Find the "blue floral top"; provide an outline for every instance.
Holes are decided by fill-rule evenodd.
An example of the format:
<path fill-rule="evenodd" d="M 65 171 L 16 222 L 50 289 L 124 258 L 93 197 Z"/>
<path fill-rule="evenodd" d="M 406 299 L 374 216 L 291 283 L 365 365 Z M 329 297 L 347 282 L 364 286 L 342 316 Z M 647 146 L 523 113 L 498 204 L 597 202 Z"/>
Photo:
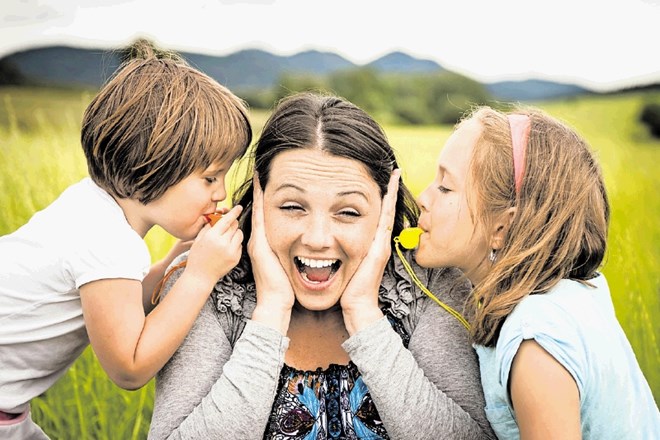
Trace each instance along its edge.
<path fill-rule="evenodd" d="M 390 438 L 387 433 L 367 388 L 356 365 L 349 361 L 348 365 L 331 364 L 327 369 L 318 368 L 314 371 L 301 371 L 285 365 L 281 372 L 276 396 L 264 437 L 269 440 L 287 440 L 364 439 L 377 440 Z M 408 345 L 409 337 L 399 320 L 384 310 L 393 327 L 402 338 L 404 345 Z"/>

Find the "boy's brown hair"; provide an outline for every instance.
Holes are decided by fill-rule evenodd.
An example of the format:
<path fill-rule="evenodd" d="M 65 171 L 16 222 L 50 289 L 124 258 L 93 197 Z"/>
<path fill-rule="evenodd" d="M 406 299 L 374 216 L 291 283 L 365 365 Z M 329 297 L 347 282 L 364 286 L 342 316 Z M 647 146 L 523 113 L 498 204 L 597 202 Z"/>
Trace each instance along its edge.
<path fill-rule="evenodd" d="M 245 103 L 226 88 L 208 76 L 192 68 L 174 52 L 160 52 L 147 42 L 141 40 L 131 48 L 131 59 L 125 61 L 92 101 L 85 112 L 82 125 L 81 142 L 86 156 L 90 177 L 101 187 L 117 198 L 132 198 L 146 204 L 160 198 L 166 190 L 194 172 L 205 169 L 217 162 L 232 162 L 244 155 L 253 138 Z"/>

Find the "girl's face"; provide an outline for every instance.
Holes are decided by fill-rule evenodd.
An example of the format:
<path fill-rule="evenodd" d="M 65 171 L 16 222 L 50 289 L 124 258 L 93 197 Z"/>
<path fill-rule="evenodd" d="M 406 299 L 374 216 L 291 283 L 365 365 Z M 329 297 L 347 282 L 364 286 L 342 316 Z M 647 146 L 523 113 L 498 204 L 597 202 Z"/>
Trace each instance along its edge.
<path fill-rule="evenodd" d="M 490 249 L 484 233 L 476 224 L 468 203 L 467 195 L 470 190 L 467 186 L 467 180 L 471 158 L 482 128 L 480 123 L 474 119 L 463 122 L 449 138 L 439 156 L 436 178 L 423 192 L 417 200 L 421 210 L 419 225 L 425 232 L 421 236 L 415 259 L 423 267 L 458 267 L 473 281 L 483 273 L 486 256 Z"/>
<path fill-rule="evenodd" d="M 310 311 L 320 311 L 329 309 L 338 303 L 344 290 L 366 254 L 373 240 L 379 218 L 382 200 L 378 186 L 361 163 L 354 160 L 336 156 L 314 149 L 297 149 L 279 153 L 271 163 L 270 178 L 264 190 L 264 217 L 266 232 L 269 243 L 287 274 L 299 305 Z"/>
<path fill-rule="evenodd" d="M 195 238 L 206 222 L 204 215 L 215 212 L 218 203 L 226 198 L 225 178 L 231 163 L 215 163 L 205 170 L 195 172 L 167 190 L 163 196 L 147 205 L 152 223 L 160 226 L 172 235 L 180 239 L 189 240 Z"/>

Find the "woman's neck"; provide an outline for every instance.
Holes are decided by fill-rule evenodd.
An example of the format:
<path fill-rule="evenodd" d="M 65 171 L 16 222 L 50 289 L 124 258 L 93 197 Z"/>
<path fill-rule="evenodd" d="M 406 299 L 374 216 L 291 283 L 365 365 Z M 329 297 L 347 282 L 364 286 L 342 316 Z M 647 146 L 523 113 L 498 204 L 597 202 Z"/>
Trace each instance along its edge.
<path fill-rule="evenodd" d="M 294 305 L 287 335 L 290 339 L 289 348 L 285 356 L 285 362 L 291 367 L 302 370 L 314 370 L 318 368 L 328 368 L 330 364 L 347 365 L 350 359 L 341 345 L 349 336 L 344 324 L 343 315 L 339 306 L 324 311 L 309 311 L 298 305 Z"/>

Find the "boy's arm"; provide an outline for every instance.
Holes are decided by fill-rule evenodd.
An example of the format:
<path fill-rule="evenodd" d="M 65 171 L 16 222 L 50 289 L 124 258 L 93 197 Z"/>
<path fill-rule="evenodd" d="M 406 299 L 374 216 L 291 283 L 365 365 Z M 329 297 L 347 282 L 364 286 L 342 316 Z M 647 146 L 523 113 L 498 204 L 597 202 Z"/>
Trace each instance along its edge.
<path fill-rule="evenodd" d="M 163 259 L 154 263 L 151 267 L 149 272 L 142 282 L 143 298 L 144 314 L 149 314 L 154 307 L 151 301 L 152 295 L 159 283 L 165 275 L 167 269 L 174 259 L 181 254 L 189 250 L 193 242 L 192 240 L 185 241 L 181 240 L 178 240 Z"/>
<path fill-rule="evenodd" d="M 240 258 L 242 237 L 236 219 L 242 209 L 236 207 L 213 227 L 204 227 L 193 244 L 185 270 L 168 294 L 150 314 L 145 316 L 143 303 L 143 287 L 139 281 L 126 279 L 101 279 L 81 286 L 80 293 L 84 319 L 91 344 L 102 366 L 111 379 L 119 386 L 126 389 L 136 389 L 147 383 L 174 353 L 189 331 L 218 279 L 234 267 Z"/>

